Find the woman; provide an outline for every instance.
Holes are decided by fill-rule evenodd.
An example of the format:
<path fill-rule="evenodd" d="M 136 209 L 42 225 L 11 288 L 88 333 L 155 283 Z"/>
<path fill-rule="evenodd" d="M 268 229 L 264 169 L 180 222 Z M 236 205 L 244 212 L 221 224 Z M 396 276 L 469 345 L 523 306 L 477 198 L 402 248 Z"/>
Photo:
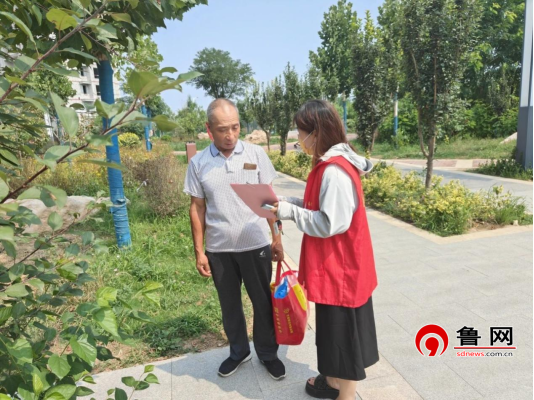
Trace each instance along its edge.
<path fill-rule="evenodd" d="M 306 383 L 306 392 L 313 397 L 345 400 L 354 399 L 357 381 L 365 379 L 365 369 L 379 360 L 371 295 L 377 284 L 372 245 L 366 216 L 364 199 L 360 177 L 372 170 L 372 163 L 355 153 L 347 141 L 340 118 L 332 105 L 322 100 L 313 100 L 304 104 L 296 114 L 294 120 L 299 132 L 299 142 L 303 152 L 313 156 L 313 169 L 308 178 L 304 199 L 280 197 L 273 211 L 281 220 L 293 220 L 299 229 L 304 232 L 300 262 L 299 281 L 307 290 L 309 300 L 316 303 L 316 340 L 319 375 Z"/>

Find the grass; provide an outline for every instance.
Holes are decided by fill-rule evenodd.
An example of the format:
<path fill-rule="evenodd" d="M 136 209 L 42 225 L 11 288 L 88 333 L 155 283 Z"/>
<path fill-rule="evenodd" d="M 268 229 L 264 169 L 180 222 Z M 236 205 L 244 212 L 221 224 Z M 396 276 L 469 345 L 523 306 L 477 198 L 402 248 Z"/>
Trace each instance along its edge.
<path fill-rule="evenodd" d="M 503 139 L 483 139 L 459 138 L 446 143 L 438 143 L 435 156 L 436 159 L 495 159 L 507 157 L 511 154 L 516 144 L 515 142 L 500 144 Z M 411 144 L 403 146 L 397 149 L 390 143 L 375 143 L 372 155 L 373 158 L 386 159 L 425 159 L 418 144 Z M 355 141 L 351 142 L 362 154 L 364 153 L 360 145 Z"/>
<path fill-rule="evenodd" d="M 133 245 L 130 250 L 122 251 L 112 247 L 109 254 L 100 255 L 91 263 L 92 273 L 98 282 L 91 289 L 95 291 L 102 286 L 111 286 L 118 289 L 120 294 L 125 297 L 136 292 L 148 281 L 160 282 L 163 286 L 160 294 L 161 302 L 160 308 L 148 303 L 144 304 L 142 309 L 153 317 L 153 325 L 135 321 L 131 326 L 135 336 L 135 345 L 131 347 L 115 344 L 120 348 L 113 351 L 122 353 L 122 359 L 110 361 L 100 366 L 100 370 L 112 368 L 121 368 L 194 351 L 215 347 L 227 343 L 223 332 L 220 309 L 217 293 L 212 280 L 201 277 L 196 270 L 187 209 L 183 208 L 177 211 L 175 216 L 166 218 L 157 217 L 136 193 L 128 193 L 131 203 L 129 210 L 129 219 Z M 113 222 L 109 214 L 105 213 L 101 217 L 105 220 L 98 224 L 92 221 L 85 223 L 75 229 L 91 230 L 99 237 L 106 238 L 111 246 L 115 244 Z M 252 306 L 244 291 L 244 311 L 251 328 Z"/>

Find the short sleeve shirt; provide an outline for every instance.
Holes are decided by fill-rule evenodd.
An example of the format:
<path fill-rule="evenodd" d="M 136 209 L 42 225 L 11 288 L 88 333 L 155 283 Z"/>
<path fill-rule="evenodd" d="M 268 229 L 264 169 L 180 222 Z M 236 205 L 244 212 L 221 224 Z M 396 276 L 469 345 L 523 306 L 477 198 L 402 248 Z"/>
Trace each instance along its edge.
<path fill-rule="evenodd" d="M 243 184 L 270 184 L 278 176 L 270 160 L 265 152 L 260 146 L 238 141 L 233 153 L 227 159 L 213 144 L 196 155 L 191 160 L 187 171 L 184 188 L 184 192 L 191 196 L 206 200 L 206 229 L 205 238 L 207 251 L 216 253 L 221 252 L 242 252 L 260 248 L 269 244 L 269 227 L 265 219 L 258 216 L 244 204 L 231 187 L 232 183 Z M 256 169 L 244 169 L 246 163 L 256 165 Z"/>

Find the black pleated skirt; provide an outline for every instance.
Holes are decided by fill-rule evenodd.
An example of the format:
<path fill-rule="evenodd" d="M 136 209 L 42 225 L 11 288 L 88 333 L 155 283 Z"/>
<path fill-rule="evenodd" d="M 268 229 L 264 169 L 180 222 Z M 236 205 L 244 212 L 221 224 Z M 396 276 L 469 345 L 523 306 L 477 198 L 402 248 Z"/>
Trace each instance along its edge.
<path fill-rule="evenodd" d="M 367 303 L 357 308 L 350 308 L 320 304 L 316 304 L 316 341 L 319 372 L 323 375 L 348 380 L 358 381 L 366 378 L 365 369 L 374 364 L 379 360 L 376 331 L 371 297 Z"/>

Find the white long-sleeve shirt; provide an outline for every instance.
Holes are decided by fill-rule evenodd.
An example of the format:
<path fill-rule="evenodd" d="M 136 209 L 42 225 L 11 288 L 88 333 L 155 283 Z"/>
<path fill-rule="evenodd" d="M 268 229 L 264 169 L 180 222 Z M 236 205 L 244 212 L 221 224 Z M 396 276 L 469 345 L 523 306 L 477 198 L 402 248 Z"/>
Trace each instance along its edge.
<path fill-rule="evenodd" d="M 279 197 L 278 217 L 283 220 L 293 220 L 296 224 L 298 229 L 310 236 L 323 238 L 327 238 L 332 236 L 346 232 L 349 228 L 358 205 L 358 198 L 354 183 L 348 174 L 339 166 L 333 164 L 326 167 L 321 183 L 319 202 L 320 210 L 313 211 L 303 208 L 303 199 L 292 197 Z"/>

